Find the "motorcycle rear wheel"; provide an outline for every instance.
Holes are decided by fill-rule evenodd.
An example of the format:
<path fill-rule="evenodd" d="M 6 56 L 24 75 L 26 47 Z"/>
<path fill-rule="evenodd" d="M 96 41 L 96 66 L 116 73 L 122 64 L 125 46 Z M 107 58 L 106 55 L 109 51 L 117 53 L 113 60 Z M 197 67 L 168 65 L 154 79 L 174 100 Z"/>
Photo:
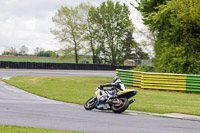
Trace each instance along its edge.
<path fill-rule="evenodd" d="M 92 96 L 91 98 L 87 100 L 88 101 L 84 104 L 84 108 L 87 110 L 91 110 L 94 109 L 97 103 L 97 98 L 94 99 Z M 93 100 L 92 101 L 92 99 L 93 99 Z"/>
<path fill-rule="evenodd" d="M 119 98 L 120 104 L 115 104 L 111 106 L 111 110 L 112 109 L 114 113 L 121 113 L 125 111 L 128 107 L 129 106 L 129 102 L 128 99 L 123 97 L 124 98 Z"/>

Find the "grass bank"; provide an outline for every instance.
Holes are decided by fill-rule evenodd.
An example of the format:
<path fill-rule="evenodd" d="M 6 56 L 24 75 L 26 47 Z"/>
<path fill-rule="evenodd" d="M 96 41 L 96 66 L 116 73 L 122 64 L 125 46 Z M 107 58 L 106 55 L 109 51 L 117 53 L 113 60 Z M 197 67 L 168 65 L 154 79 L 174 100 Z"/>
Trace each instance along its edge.
<path fill-rule="evenodd" d="M 89 97 L 94 95 L 95 88 L 102 84 L 108 83 L 112 81 L 112 77 L 71 77 L 39 76 L 21 76 L 17 77 L 14 77 L 9 80 L 3 80 L 6 82 L 17 87 L 29 92 L 45 97 L 61 101 L 79 104 L 83 105 Z M 136 102 L 129 107 L 130 110 L 134 110 L 150 112 L 157 113 L 182 113 L 187 114 L 200 115 L 200 94 L 193 94 L 176 92 L 149 90 L 138 89 L 139 93 L 135 96 Z M 126 88 L 131 88 L 130 86 Z"/>
<path fill-rule="evenodd" d="M 25 58 L 21 57 L 17 57 L 19 56 L 13 57 L 8 57 L 4 56 L 6 57 L 0 57 L 0 61 L 5 61 L 20 62 L 41 62 L 56 63 L 75 63 L 75 59 L 71 58 L 67 59 L 51 58 L 42 58 L 44 59 L 37 57 L 23 57 Z M 90 65 L 92 62 L 92 60 L 90 59 L 83 59 L 85 58 L 81 59 L 80 58 L 79 63 L 80 63 L 85 60 L 89 61 Z"/>
<path fill-rule="evenodd" d="M 70 131 L 58 130 L 45 129 L 39 128 L 23 127 L 15 126 L 0 126 L 0 133 L 81 133 L 79 132 Z"/>

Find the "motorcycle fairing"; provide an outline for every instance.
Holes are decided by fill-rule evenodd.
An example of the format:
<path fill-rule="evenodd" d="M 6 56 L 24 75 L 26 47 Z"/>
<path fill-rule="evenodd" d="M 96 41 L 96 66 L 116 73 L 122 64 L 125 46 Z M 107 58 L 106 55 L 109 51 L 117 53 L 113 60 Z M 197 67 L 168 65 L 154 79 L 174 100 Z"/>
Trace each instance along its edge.
<path fill-rule="evenodd" d="M 120 91 L 116 94 L 120 97 L 118 98 L 122 97 L 126 97 L 128 99 L 137 94 L 137 90 L 133 89 L 127 89 L 123 91 Z"/>

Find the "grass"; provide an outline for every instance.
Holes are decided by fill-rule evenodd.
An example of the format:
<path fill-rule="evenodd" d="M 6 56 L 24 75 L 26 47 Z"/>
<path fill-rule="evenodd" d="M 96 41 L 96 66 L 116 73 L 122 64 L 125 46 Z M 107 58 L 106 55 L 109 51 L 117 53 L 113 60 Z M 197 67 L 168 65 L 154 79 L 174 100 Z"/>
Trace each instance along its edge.
<path fill-rule="evenodd" d="M 49 129 L 37 128 L 26 127 L 12 126 L 0 126 L 0 133 L 81 133 L 79 132 L 70 131 L 58 130 L 53 130 Z"/>
<path fill-rule="evenodd" d="M 44 97 L 61 101 L 79 104 L 83 105 L 87 99 L 94 95 L 95 90 L 99 85 L 111 82 L 113 78 L 109 77 L 72 77 L 38 76 L 20 76 L 18 77 L 14 77 L 9 80 L 3 80 L 6 82 L 24 90 Z M 149 90 L 138 89 L 138 93 L 135 97 L 137 101 L 129 106 L 129 110 L 134 110 L 150 112 L 157 113 L 182 113 L 187 114 L 200 115 L 200 94 L 194 94 L 178 92 L 163 91 Z"/>
<path fill-rule="evenodd" d="M 0 61 L 5 61 L 20 62 L 41 62 L 56 63 L 75 63 L 75 60 L 73 59 L 44 59 L 30 58 L 32 57 L 28 58 L 8 58 L 10 57 L 4 58 L 6 57 L 2 58 L 0 56 Z M 92 64 L 92 60 L 88 60 L 90 64 L 91 62 Z M 79 63 L 81 63 L 81 60 L 79 60 Z"/>

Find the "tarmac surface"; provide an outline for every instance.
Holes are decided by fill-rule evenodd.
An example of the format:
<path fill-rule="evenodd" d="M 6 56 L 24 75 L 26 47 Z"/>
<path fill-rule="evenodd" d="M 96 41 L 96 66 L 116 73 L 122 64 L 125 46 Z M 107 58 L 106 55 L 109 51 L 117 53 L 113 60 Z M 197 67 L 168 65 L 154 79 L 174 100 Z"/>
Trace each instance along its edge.
<path fill-rule="evenodd" d="M 90 76 L 95 77 L 114 77 L 115 75 L 115 71 L 101 71 L 85 70 L 54 70 L 38 69 L 0 69 L 0 78 L 13 77 L 13 76 L 28 75 L 33 75 L 50 76 L 87 76 L 92 77 Z"/>

